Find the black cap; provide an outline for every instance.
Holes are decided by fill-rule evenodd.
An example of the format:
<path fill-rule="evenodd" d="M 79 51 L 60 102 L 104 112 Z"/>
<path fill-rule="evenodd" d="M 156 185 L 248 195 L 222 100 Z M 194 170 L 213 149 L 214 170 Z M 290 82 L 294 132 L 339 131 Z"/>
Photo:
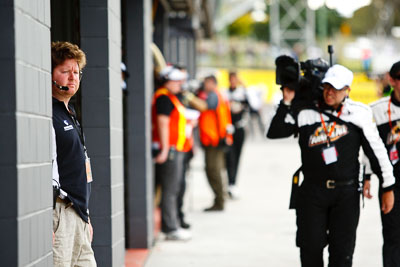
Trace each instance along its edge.
<path fill-rule="evenodd" d="M 392 78 L 395 78 L 400 71 L 400 61 L 399 61 L 395 63 L 394 63 L 391 68 L 389 73 Z"/>

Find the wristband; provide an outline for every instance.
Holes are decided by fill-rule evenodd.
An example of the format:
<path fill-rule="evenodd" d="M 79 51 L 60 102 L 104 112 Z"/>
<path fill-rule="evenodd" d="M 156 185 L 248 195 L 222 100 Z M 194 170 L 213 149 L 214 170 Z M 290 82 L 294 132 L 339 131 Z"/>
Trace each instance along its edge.
<path fill-rule="evenodd" d="M 291 106 L 291 102 L 289 101 L 282 100 L 282 103 L 287 106 Z"/>

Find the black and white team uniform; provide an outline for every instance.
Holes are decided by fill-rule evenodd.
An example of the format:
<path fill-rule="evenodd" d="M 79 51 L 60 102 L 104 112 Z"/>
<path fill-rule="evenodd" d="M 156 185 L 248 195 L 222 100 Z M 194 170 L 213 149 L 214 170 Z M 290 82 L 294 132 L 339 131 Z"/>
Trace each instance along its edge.
<path fill-rule="evenodd" d="M 352 256 L 354 251 L 356 235 L 360 209 L 359 205 L 360 195 L 358 188 L 358 181 L 360 169 L 359 156 L 361 146 L 370 160 L 374 172 L 381 178 L 383 191 L 390 190 L 394 187 L 393 169 L 387 156 L 386 149 L 380 138 L 369 107 L 363 104 L 346 99 L 336 111 L 323 104 L 302 109 L 296 115 L 290 107 L 281 102 L 276 111 L 267 130 L 267 137 L 272 139 L 287 137 L 298 133 L 298 140 L 301 151 L 302 167 L 304 179 L 298 190 L 296 207 L 297 223 L 297 232 L 296 243 L 300 250 L 302 266 L 323 266 L 323 248 L 329 244 L 329 266 L 352 266 Z"/>
<path fill-rule="evenodd" d="M 88 223 L 89 209 L 88 209 L 91 190 L 91 182 L 87 179 L 86 165 L 87 155 L 84 143 L 84 139 L 83 132 L 79 123 L 76 118 L 73 107 L 69 106 L 70 113 L 66 108 L 64 103 L 53 98 L 53 186 L 60 186 L 61 191 L 60 198 L 66 199 L 72 203 L 72 206 L 83 220 Z"/>
<path fill-rule="evenodd" d="M 245 138 L 245 127 L 248 121 L 247 113 L 249 109 L 249 105 L 245 88 L 241 87 L 235 88 L 229 88 L 225 93 L 226 97 L 230 104 L 231 116 L 232 120 L 232 124 L 235 130 L 233 134 L 233 143 L 227 151 L 226 155 L 226 165 L 228 176 L 228 181 L 230 186 L 236 185 L 237 176 L 240 158 Z"/>
<path fill-rule="evenodd" d="M 381 212 L 384 244 L 383 245 L 383 257 L 384 267 L 391 267 L 400 266 L 400 182 L 399 184 L 400 176 L 399 152 L 400 148 L 400 102 L 396 100 L 392 92 L 392 95 L 381 99 L 371 104 L 374 118 L 377 125 L 380 136 L 385 145 L 387 154 L 389 157 L 393 166 L 394 171 L 394 175 L 396 178 L 396 184 L 394 188 L 395 200 L 394 206 L 391 212 L 386 215 Z M 379 176 L 380 180 L 379 197 L 380 201 L 384 190 L 382 186 L 383 182 Z"/>

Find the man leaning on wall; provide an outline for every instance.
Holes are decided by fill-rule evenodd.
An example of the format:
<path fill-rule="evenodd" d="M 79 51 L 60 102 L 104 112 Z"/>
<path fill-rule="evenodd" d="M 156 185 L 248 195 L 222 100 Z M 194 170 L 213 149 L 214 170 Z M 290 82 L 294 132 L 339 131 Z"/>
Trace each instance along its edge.
<path fill-rule="evenodd" d="M 88 205 L 91 191 L 92 173 L 91 175 L 90 161 L 85 144 L 85 139 L 82 128 L 77 119 L 74 109 L 70 103 L 70 99 L 76 94 L 79 88 L 82 71 L 86 63 L 86 57 L 83 51 L 77 46 L 67 42 L 53 42 L 52 47 L 52 78 L 53 132 L 53 185 L 54 199 L 53 222 L 53 256 L 54 266 L 81 266 L 96 267 L 96 262 L 91 245 L 93 234 L 93 229 L 90 222 Z"/>

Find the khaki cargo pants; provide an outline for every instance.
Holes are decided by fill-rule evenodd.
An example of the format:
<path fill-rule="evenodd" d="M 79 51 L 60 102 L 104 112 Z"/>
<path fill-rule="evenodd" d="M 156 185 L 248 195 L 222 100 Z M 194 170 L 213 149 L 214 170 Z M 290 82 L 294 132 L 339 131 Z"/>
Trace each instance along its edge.
<path fill-rule="evenodd" d="M 55 234 L 55 240 L 53 246 L 53 257 L 54 267 L 97 267 L 96 262 L 94 257 L 94 253 L 91 247 L 89 224 L 83 221 L 71 205 L 64 202 L 57 198 L 56 206 L 53 212 L 53 230 Z"/>

